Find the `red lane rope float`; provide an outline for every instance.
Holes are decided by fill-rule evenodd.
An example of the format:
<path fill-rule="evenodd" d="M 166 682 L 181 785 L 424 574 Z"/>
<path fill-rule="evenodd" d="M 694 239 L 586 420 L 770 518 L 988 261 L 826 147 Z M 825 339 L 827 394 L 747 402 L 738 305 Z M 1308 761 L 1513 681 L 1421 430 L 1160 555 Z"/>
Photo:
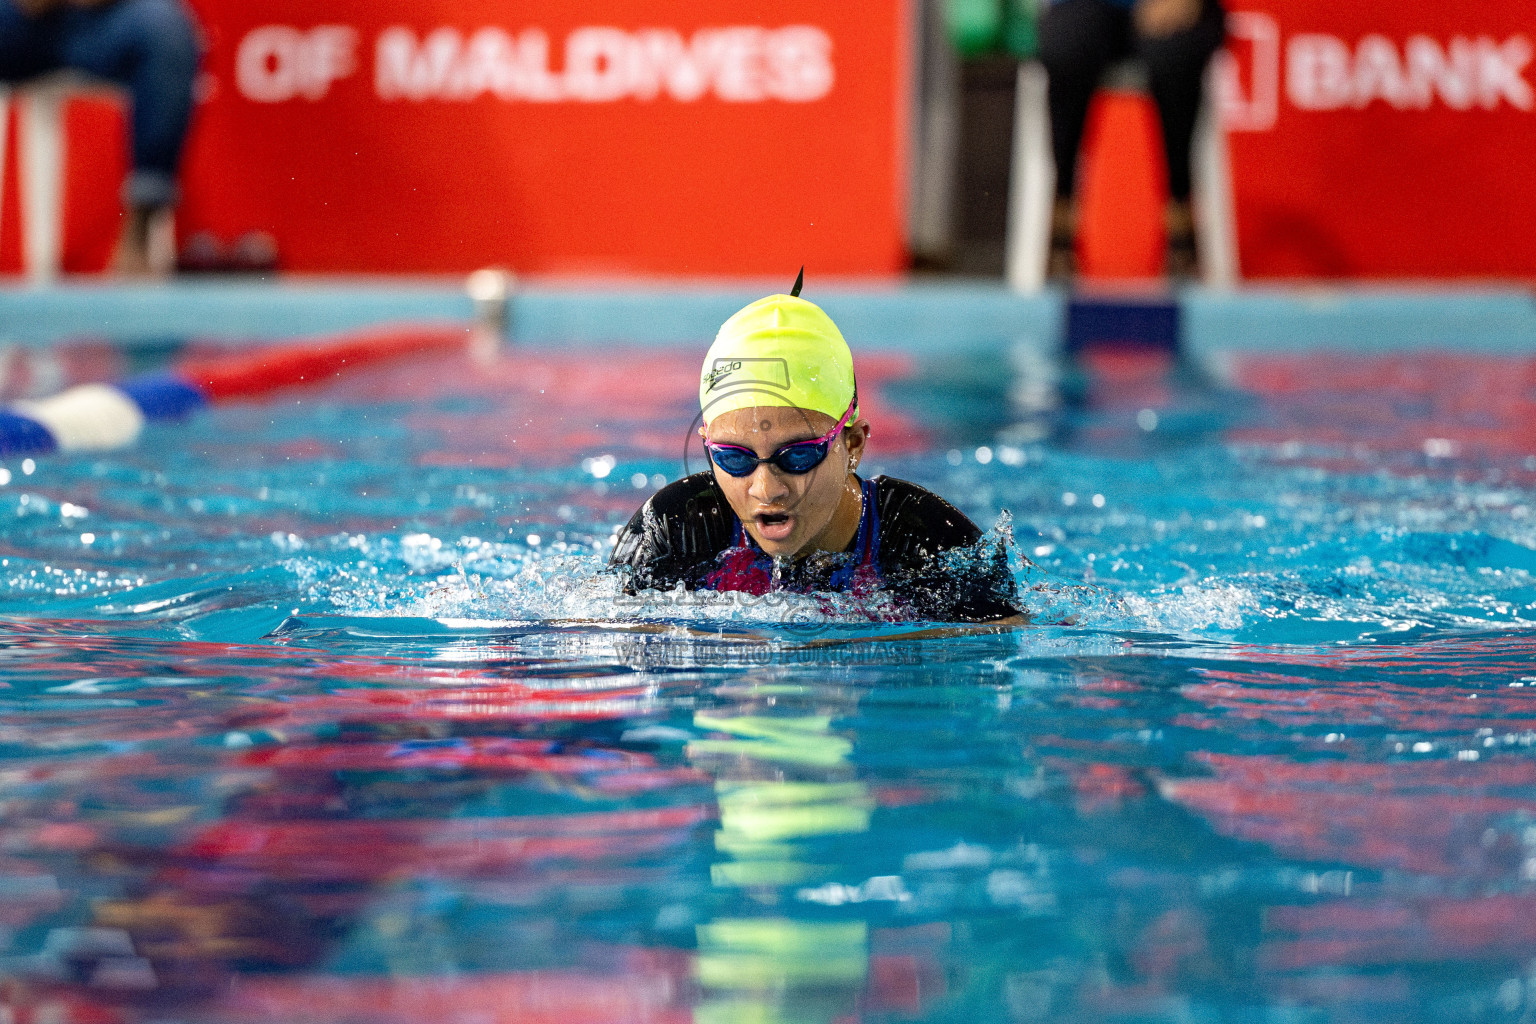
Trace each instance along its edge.
<path fill-rule="evenodd" d="M 470 340 L 469 328 L 452 326 L 411 326 L 386 328 L 349 334 L 332 340 L 291 343 L 235 355 L 189 360 L 178 366 L 176 374 L 213 401 L 259 395 L 290 386 L 325 383 L 347 371 L 401 359 L 462 350 Z"/>

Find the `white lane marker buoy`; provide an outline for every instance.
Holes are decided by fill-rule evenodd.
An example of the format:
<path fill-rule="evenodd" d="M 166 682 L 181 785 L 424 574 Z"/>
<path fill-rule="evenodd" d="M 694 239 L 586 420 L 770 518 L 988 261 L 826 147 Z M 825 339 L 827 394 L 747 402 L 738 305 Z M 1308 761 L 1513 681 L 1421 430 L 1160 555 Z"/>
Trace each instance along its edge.
<path fill-rule="evenodd" d="M 47 399 L 16 402 L 13 407 L 16 412 L 44 426 L 53 437 L 61 451 L 93 451 L 117 449 L 135 443 L 143 428 L 146 419 L 138 404 L 118 388 L 103 384 L 89 384 L 74 388 Z"/>

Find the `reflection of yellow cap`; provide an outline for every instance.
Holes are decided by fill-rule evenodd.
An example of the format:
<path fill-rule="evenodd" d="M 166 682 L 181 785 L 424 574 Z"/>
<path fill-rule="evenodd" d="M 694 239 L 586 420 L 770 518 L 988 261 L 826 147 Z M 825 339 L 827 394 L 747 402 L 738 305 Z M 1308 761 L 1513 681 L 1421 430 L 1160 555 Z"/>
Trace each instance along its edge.
<path fill-rule="evenodd" d="M 780 918 L 719 920 L 695 927 L 699 952 L 695 970 L 704 988 L 742 991 L 863 983 L 869 970 L 868 925 L 863 921 L 808 921 Z"/>
<path fill-rule="evenodd" d="M 815 304 L 795 296 L 779 294 L 756 301 L 735 314 L 722 326 L 701 370 L 700 401 L 706 425 L 719 415 L 744 408 L 776 406 L 815 410 L 839 421 L 856 395 L 852 358 L 846 342 L 832 319 Z"/>

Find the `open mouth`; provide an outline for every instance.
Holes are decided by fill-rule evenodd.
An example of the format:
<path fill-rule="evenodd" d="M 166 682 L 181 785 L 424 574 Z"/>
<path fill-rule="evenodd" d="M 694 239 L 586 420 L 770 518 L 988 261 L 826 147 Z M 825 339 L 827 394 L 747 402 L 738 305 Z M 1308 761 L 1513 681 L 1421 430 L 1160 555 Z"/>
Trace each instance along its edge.
<path fill-rule="evenodd" d="M 789 513 L 760 513 L 756 518 L 759 536 L 763 539 L 773 541 L 781 541 L 786 539 L 793 530 L 794 526 L 794 518 Z"/>

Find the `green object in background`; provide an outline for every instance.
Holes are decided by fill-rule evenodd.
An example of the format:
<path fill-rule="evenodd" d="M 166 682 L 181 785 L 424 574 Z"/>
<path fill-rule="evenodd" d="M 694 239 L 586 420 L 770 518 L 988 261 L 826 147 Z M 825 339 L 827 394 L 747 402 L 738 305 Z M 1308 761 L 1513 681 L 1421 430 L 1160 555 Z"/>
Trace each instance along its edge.
<path fill-rule="evenodd" d="M 1018 59 L 1023 60 L 1034 57 L 1038 51 L 1038 0 L 1002 0 L 1005 10 L 1003 21 L 1002 48 Z"/>
<path fill-rule="evenodd" d="M 946 0 L 945 20 L 950 40 L 960 54 L 967 57 L 981 56 L 992 51 L 996 48 L 1002 29 L 1004 0 Z"/>
<path fill-rule="evenodd" d="M 945 21 L 950 40 L 960 54 L 966 57 L 976 57 L 999 52 L 1021 59 L 1033 57 L 1037 51 L 1038 0 L 946 0 Z"/>

